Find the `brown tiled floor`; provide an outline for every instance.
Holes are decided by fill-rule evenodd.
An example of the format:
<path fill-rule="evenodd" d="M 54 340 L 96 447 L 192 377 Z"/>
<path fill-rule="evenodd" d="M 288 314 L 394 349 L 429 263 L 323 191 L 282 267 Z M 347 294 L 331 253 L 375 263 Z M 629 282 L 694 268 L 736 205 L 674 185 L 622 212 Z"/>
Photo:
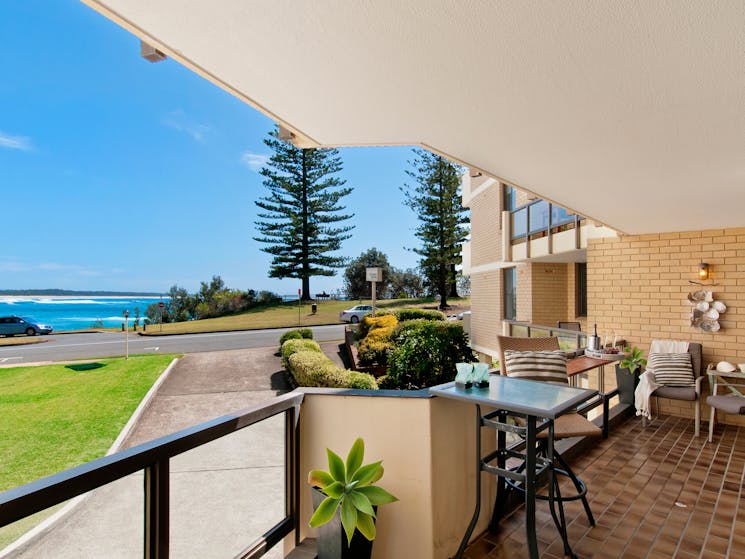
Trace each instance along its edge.
<path fill-rule="evenodd" d="M 588 493 L 597 526 L 590 528 L 580 502 L 566 502 L 569 539 L 574 551 L 581 559 L 598 558 L 648 559 L 668 558 L 691 559 L 695 558 L 716 559 L 745 557 L 745 428 L 718 425 L 713 444 L 706 443 L 705 424 L 700 438 L 693 437 L 693 421 L 674 417 L 661 417 L 644 428 L 639 419 L 630 419 L 611 432 L 611 437 L 573 461 L 574 471 L 588 484 Z M 484 535 L 465 552 L 468 559 L 522 559 L 528 557 L 525 542 L 524 512 L 522 506 L 502 522 L 498 533 Z M 537 518 L 540 558 L 555 559 L 563 557 L 563 548 L 549 513 L 547 502 L 538 504 Z"/>

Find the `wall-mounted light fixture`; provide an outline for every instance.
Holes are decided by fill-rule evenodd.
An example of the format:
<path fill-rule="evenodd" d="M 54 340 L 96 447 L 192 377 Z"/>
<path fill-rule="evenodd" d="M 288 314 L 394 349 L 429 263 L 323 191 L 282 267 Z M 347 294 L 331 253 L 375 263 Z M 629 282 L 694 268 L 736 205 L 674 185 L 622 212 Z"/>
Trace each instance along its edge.
<path fill-rule="evenodd" d="M 698 279 L 702 281 L 709 279 L 710 267 L 708 263 L 701 262 L 698 266 Z"/>

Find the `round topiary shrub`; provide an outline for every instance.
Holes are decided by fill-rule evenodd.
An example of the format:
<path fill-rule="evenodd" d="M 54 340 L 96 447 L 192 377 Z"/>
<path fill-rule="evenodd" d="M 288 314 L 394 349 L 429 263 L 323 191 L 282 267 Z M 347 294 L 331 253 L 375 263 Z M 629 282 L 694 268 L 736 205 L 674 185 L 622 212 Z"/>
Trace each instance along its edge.
<path fill-rule="evenodd" d="M 399 322 L 421 319 L 435 321 L 444 321 L 446 318 L 443 313 L 437 310 L 414 308 L 406 308 L 393 311 Z"/>
<path fill-rule="evenodd" d="M 303 337 L 298 330 L 289 330 L 281 335 L 279 341 L 280 349 L 285 342 L 291 339 L 300 339 Z"/>

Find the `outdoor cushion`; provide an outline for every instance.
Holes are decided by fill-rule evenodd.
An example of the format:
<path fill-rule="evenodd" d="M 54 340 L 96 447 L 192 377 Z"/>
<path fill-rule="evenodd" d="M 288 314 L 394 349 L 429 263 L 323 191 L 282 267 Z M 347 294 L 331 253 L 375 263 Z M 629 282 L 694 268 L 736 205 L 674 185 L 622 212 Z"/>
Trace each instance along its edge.
<path fill-rule="evenodd" d="M 697 395 L 694 387 L 681 387 L 661 386 L 652 393 L 653 396 L 687 401 L 697 401 Z"/>
<path fill-rule="evenodd" d="M 715 395 L 707 397 L 707 404 L 710 406 L 726 413 L 735 414 L 745 414 L 745 398 L 733 395 Z"/>
<path fill-rule="evenodd" d="M 668 387 L 689 387 L 695 385 L 694 377 L 691 359 L 691 355 L 687 352 L 685 353 L 650 353 L 648 360 L 647 369 L 653 371 L 655 382 Z"/>
<path fill-rule="evenodd" d="M 568 383 L 567 370 L 566 364 L 567 360 L 566 354 L 562 350 L 530 351 L 522 351 L 506 350 L 504 354 L 505 358 L 505 367 L 507 376 L 529 380 L 534 380 L 548 382 Z"/>

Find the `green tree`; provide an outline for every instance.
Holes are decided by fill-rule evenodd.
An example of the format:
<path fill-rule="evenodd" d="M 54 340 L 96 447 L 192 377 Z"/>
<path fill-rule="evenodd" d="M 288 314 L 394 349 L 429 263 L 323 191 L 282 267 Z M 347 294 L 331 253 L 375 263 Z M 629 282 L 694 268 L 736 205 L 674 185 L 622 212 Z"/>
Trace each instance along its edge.
<path fill-rule="evenodd" d="M 381 298 L 385 297 L 388 293 L 390 284 L 392 277 L 392 269 L 389 263 L 387 256 L 374 247 L 362 253 L 358 258 L 351 261 L 344 271 L 344 282 L 346 294 L 349 299 L 371 298 L 371 282 L 366 281 L 366 267 L 378 267 L 382 269 L 382 282 L 377 282 L 376 289 L 376 295 Z"/>
<path fill-rule="evenodd" d="M 391 272 L 391 279 L 389 291 L 392 298 L 414 298 L 423 296 L 425 292 L 424 285 L 424 281 L 422 277 L 416 270 L 411 268 L 404 270 L 393 268 Z"/>
<path fill-rule="evenodd" d="M 416 181 L 415 186 L 405 185 L 401 189 L 405 197 L 405 202 L 417 215 L 419 222 L 415 235 L 421 242 L 421 247 L 412 250 L 420 256 L 420 268 L 425 275 L 434 294 L 440 296 L 440 308 L 447 308 L 447 299 L 455 285 L 455 267 L 461 260 L 461 247 L 467 236 L 469 220 L 467 210 L 461 205 L 460 184 L 460 168 L 441 156 L 419 149 L 414 149 L 415 158 L 410 163 L 413 169 L 406 173 Z"/>
<path fill-rule="evenodd" d="M 274 153 L 261 171 L 268 194 L 254 203 L 264 212 L 258 214 L 259 220 L 255 223 L 260 236 L 253 238 L 267 246 L 261 250 L 274 256 L 268 275 L 275 278 L 296 278 L 302 281 L 301 300 L 311 299 L 309 281 L 312 276 L 335 276 L 335 269 L 344 267 L 344 258 L 333 254 L 340 249 L 343 241 L 351 237 L 349 233 L 355 226 L 334 226 L 340 222 L 350 219 L 355 214 L 346 214 L 340 200 L 353 190 L 343 186 L 345 181 L 332 175 L 342 170 L 342 164 L 337 149 L 301 149 L 280 140 L 276 128 L 264 142 Z"/>

